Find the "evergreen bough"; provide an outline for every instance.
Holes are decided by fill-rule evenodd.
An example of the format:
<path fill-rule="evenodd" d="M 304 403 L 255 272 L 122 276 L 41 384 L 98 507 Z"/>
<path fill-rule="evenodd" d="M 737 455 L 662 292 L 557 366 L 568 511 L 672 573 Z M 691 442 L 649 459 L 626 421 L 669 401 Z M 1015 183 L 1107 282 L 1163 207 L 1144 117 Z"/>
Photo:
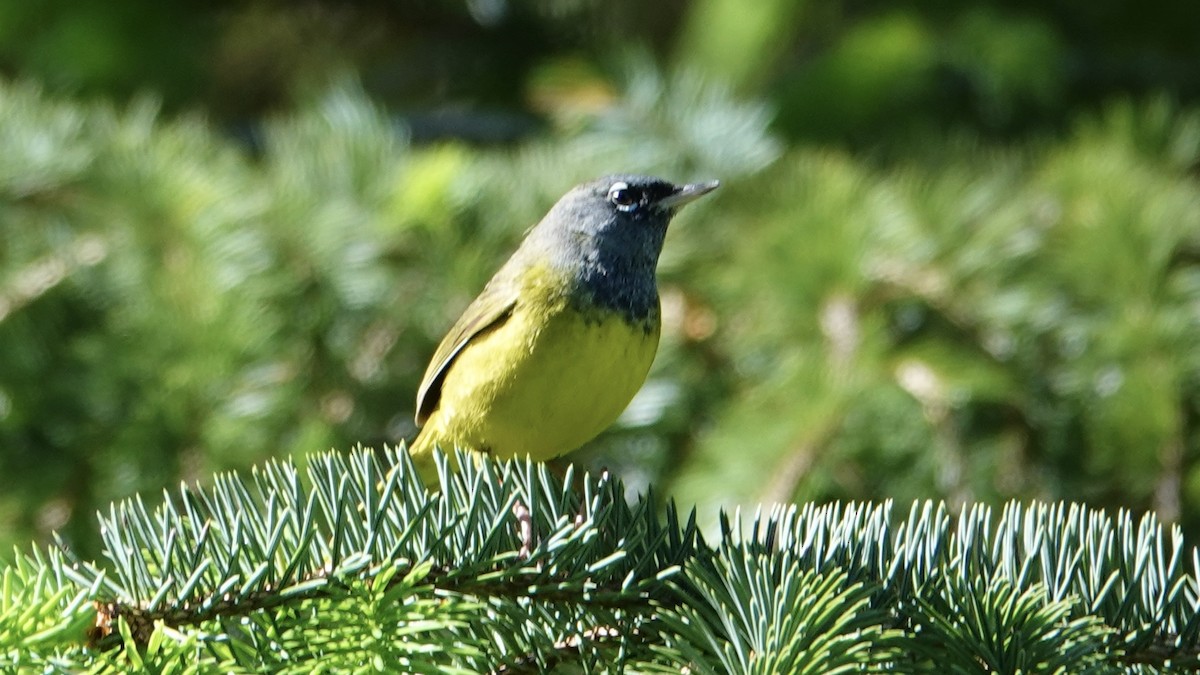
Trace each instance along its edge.
<path fill-rule="evenodd" d="M 185 485 L 152 510 L 140 496 L 114 505 L 99 518 L 106 559 L 98 564 L 77 559 L 65 545 L 18 554 L 4 570 L 0 592 L 0 668 L 43 671 L 252 672 L 679 672 L 834 673 L 885 670 L 893 672 L 1180 672 L 1197 667 L 1200 653 L 1200 558 L 1175 527 L 1166 531 L 1154 515 L 1106 514 L 1077 504 L 971 505 L 953 518 L 942 503 L 918 502 L 898 521 L 891 502 L 779 506 L 747 516 L 722 514 L 720 536 L 710 543 L 698 530 L 695 517 L 647 496 L 628 502 L 622 484 L 608 475 L 558 477 L 543 465 L 520 461 L 440 460 L 440 491 L 428 491 L 402 450 L 318 454 L 302 465 L 276 460 L 246 475 L 221 474 L 205 488 Z"/>

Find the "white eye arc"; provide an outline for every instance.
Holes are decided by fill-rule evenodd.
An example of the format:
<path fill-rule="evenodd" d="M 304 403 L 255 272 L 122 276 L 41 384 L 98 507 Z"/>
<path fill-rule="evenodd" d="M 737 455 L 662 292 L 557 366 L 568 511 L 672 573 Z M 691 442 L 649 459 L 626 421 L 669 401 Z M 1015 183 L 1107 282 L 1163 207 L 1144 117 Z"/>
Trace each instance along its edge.
<path fill-rule="evenodd" d="M 620 181 L 613 184 L 608 191 L 607 199 L 619 210 L 625 212 L 629 212 L 634 210 L 639 206 L 641 201 L 640 196 L 636 190 L 630 189 L 626 182 Z"/>

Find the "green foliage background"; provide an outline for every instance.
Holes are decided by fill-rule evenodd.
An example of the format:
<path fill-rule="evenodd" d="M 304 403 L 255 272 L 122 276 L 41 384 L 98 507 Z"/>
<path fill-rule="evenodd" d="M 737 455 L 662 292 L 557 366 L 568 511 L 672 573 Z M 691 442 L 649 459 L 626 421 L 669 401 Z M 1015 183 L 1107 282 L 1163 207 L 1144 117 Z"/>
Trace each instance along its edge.
<path fill-rule="evenodd" d="M 632 492 L 654 484 L 687 506 L 838 499 L 985 501 L 1062 498 L 1156 512 L 1200 536 L 1197 376 L 1200 372 L 1200 116 L 1196 6 L 1156 1 L 1125 9 L 1077 2 L 915 3 L 703 0 L 658 3 L 521 1 L 324 3 L 94 3 L 59 0 L 0 5 L 0 534 L 0 541 L 21 543 L 59 529 L 81 553 L 98 549 L 92 512 L 114 499 L 286 455 L 411 438 L 414 389 L 436 341 L 524 232 L 573 182 L 612 171 L 644 171 L 677 179 L 721 177 L 725 187 L 674 224 L 661 267 L 666 333 L 649 383 L 617 426 L 576 458 L 621 475 Z"/>

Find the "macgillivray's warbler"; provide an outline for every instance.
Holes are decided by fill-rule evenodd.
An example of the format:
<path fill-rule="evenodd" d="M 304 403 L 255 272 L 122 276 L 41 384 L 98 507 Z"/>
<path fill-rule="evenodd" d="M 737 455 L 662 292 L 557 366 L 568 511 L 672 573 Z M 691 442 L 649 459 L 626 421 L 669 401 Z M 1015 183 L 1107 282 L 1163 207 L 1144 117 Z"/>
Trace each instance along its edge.
<path fill-rule="evenodd" d="M 717 188 L 717 181 L 678 185 L 652 177 L 616 174 L 572 188 L 525 237 L 517 250 L 491 279 L 439 344 L 418 389 L 416 423 L 423 426 L 410 450 L 425 476 L 432 475 L 431 453 L 436 445 L 449 452 L 456 446 L 503 459 L 527 455 L 540 462 L 574 450 L 597 435 L 618 417 L 644 382 L 657 348 L 661 326 L 655 270 L 669 222 L 679 208 Z"/>

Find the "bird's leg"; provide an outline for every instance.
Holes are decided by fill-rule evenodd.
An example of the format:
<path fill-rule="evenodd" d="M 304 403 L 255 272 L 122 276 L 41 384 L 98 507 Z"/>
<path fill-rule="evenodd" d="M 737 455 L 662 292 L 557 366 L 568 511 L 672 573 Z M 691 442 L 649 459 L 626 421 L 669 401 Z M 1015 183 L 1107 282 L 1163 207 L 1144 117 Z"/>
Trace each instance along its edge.
<path fill-rule="evenodd" d="M 533 531 L 531 514 L 528 508 L 518 499 L 513 506 L 512 511 L 517 520 L 517 528 L 521 541 L 521 546 L 518 552 L 518 556 L 520 560 L 526 560 L 531 556 L 533 545 Z"/>

